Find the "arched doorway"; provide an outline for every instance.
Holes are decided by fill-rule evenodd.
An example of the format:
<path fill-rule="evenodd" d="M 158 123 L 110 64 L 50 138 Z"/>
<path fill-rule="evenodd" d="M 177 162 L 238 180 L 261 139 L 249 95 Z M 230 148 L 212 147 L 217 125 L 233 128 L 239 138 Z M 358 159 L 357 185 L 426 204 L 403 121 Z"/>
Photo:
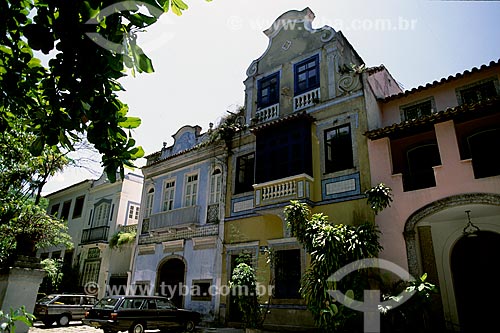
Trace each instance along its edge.
<path fill-rule="evenodd" d="M 452 250 L 450 261 L 459 321 L 462 332 L 486 332 L 493 327 L 497 327 L 498 303 L 500 296 L 500 290 L 498 287 L 497 266 L 500 261 L 500 234 L 487 231 L 480 231 L 476 236 L 465 236 L 459 239 Z"/>
<path fill-rule="evenodd" d="M 169 297 L 177 307 L 183 307 L 183 297 L 185 274 L 185 265 L 184 261 L 178 258 L 171 258 L 162 263 L 159 268 L 158 272 L 158 276 L 157 293 L 163 296 Z"/>

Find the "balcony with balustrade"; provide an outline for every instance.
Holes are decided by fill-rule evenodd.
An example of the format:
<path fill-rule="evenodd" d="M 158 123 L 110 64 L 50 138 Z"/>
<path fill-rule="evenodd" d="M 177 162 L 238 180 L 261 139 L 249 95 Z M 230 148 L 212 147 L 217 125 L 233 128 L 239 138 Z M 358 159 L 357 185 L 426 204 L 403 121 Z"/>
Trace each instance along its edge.
<path fill-rule="evenodd" d="M 260 207 L 287 202 L 291 200 L 310 199 L 311 197 L 311 191 L 313 183 L 313 178 L 306 174 L 297 175 L 254 185 L 255 207 Z"/>
<path fill-rule="evenodd" d="M 278 119 L 280 115 L 280 110 L 279 103 L 277 103 L 256 111 L 255 117 L 256 123 L 263 123 L 276 119 Z"/>
<path fill-rule="evenodd" d="M 316 88 L 316 89 L 311 90 L 301 94 L 294 97 L 293 102 L 293 107 L 294 111 L 298 111 L 314 105 L 318 103 L 320 99 L 320 88 Z"/>
<path fill-rule="evenodd" d="M 199 217 L 200 206 L 189 206 L 177 209 L 156 213 L 151 215 L 147 218 L 143 220 L 142 228 L 141 233 L 144 234 L 149 232 L 165 230 L 171 228 L 183 228 L 201 224 L 200 223 L 200 215 Z"/>

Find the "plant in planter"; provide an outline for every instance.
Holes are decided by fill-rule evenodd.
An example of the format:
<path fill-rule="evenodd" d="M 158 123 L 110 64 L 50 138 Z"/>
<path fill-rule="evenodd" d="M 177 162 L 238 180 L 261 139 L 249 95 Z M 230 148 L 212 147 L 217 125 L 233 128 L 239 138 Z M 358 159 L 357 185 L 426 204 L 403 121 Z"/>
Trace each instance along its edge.
<path fill-rule="evenodd" d="M 229 284 L 233 293 L 235 296 L 235 301 L 243 316 L 243 325 L 247 332 L 250 332 L 261 327 L 263 322 L 263 311 L 258 300 L 256 276 L 255 271 L 250 265 L 244 262 L 240 262 L 234 270 Z"/>
<path fill-rule="evenodd" d="M 109 247 L 112 249 L 119 249 L 123 246 L 127 244 L 131 244 L 135 241 L 136 237 L 136 231 L 128 231 L 130 232 L 123 231 L 119 231 L 113 235 L 112 236 L 109 241 Z"/>

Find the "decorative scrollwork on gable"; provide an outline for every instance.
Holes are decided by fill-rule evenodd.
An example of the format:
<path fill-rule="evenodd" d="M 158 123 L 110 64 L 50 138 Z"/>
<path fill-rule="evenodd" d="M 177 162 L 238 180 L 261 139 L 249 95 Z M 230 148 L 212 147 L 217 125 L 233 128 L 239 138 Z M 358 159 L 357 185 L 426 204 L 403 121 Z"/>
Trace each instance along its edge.
<path fill-rule="evenodd" d="M 361 88 L 361 83 L 359 77 L 359 75 L 355 74 L 346 74 L 348 75 L 344 75 L 339 79 L 338 84 L 338 88 L 343 92 L 349 93 L 357 90 Z"/>
<path fill-rule="evenodd" d="M 254 61 L 247 70 L 246 74 L 248 75 L 246 76 L 253 76 L 257 73 L 258 67 L 258 62 L 256 61 Z"/>
<path fill-rule="evenodd" d="M 334 29 L 330 27 L 326 26 L 321 30 L 323 30 L 321 34 L 320 39 L 323 42 L 328 42 L 332 40 L 336 33 Z"/>

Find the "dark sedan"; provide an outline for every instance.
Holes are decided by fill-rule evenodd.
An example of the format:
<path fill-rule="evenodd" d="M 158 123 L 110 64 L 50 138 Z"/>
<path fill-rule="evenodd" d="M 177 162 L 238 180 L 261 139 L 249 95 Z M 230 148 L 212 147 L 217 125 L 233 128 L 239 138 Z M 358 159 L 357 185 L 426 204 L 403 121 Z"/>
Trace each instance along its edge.
<path fill-rule="evenodd" d="M 127 331 L 131 333 L 142 333 L 147 329 L 158 329 L 162 331 L 179 330 L 184 330 L 190 332 L 194 331 L 195 327 L 201 320 L 201 315 L 197 312 L 177 308 L 168 298 L 159 296 L 110 296 L 102 299 L 90 310 L 86 314 L 82 322 L 87 325 L 97 328 L 103 329 L 105 333 L 114 333 L 120 331 Z"/>

